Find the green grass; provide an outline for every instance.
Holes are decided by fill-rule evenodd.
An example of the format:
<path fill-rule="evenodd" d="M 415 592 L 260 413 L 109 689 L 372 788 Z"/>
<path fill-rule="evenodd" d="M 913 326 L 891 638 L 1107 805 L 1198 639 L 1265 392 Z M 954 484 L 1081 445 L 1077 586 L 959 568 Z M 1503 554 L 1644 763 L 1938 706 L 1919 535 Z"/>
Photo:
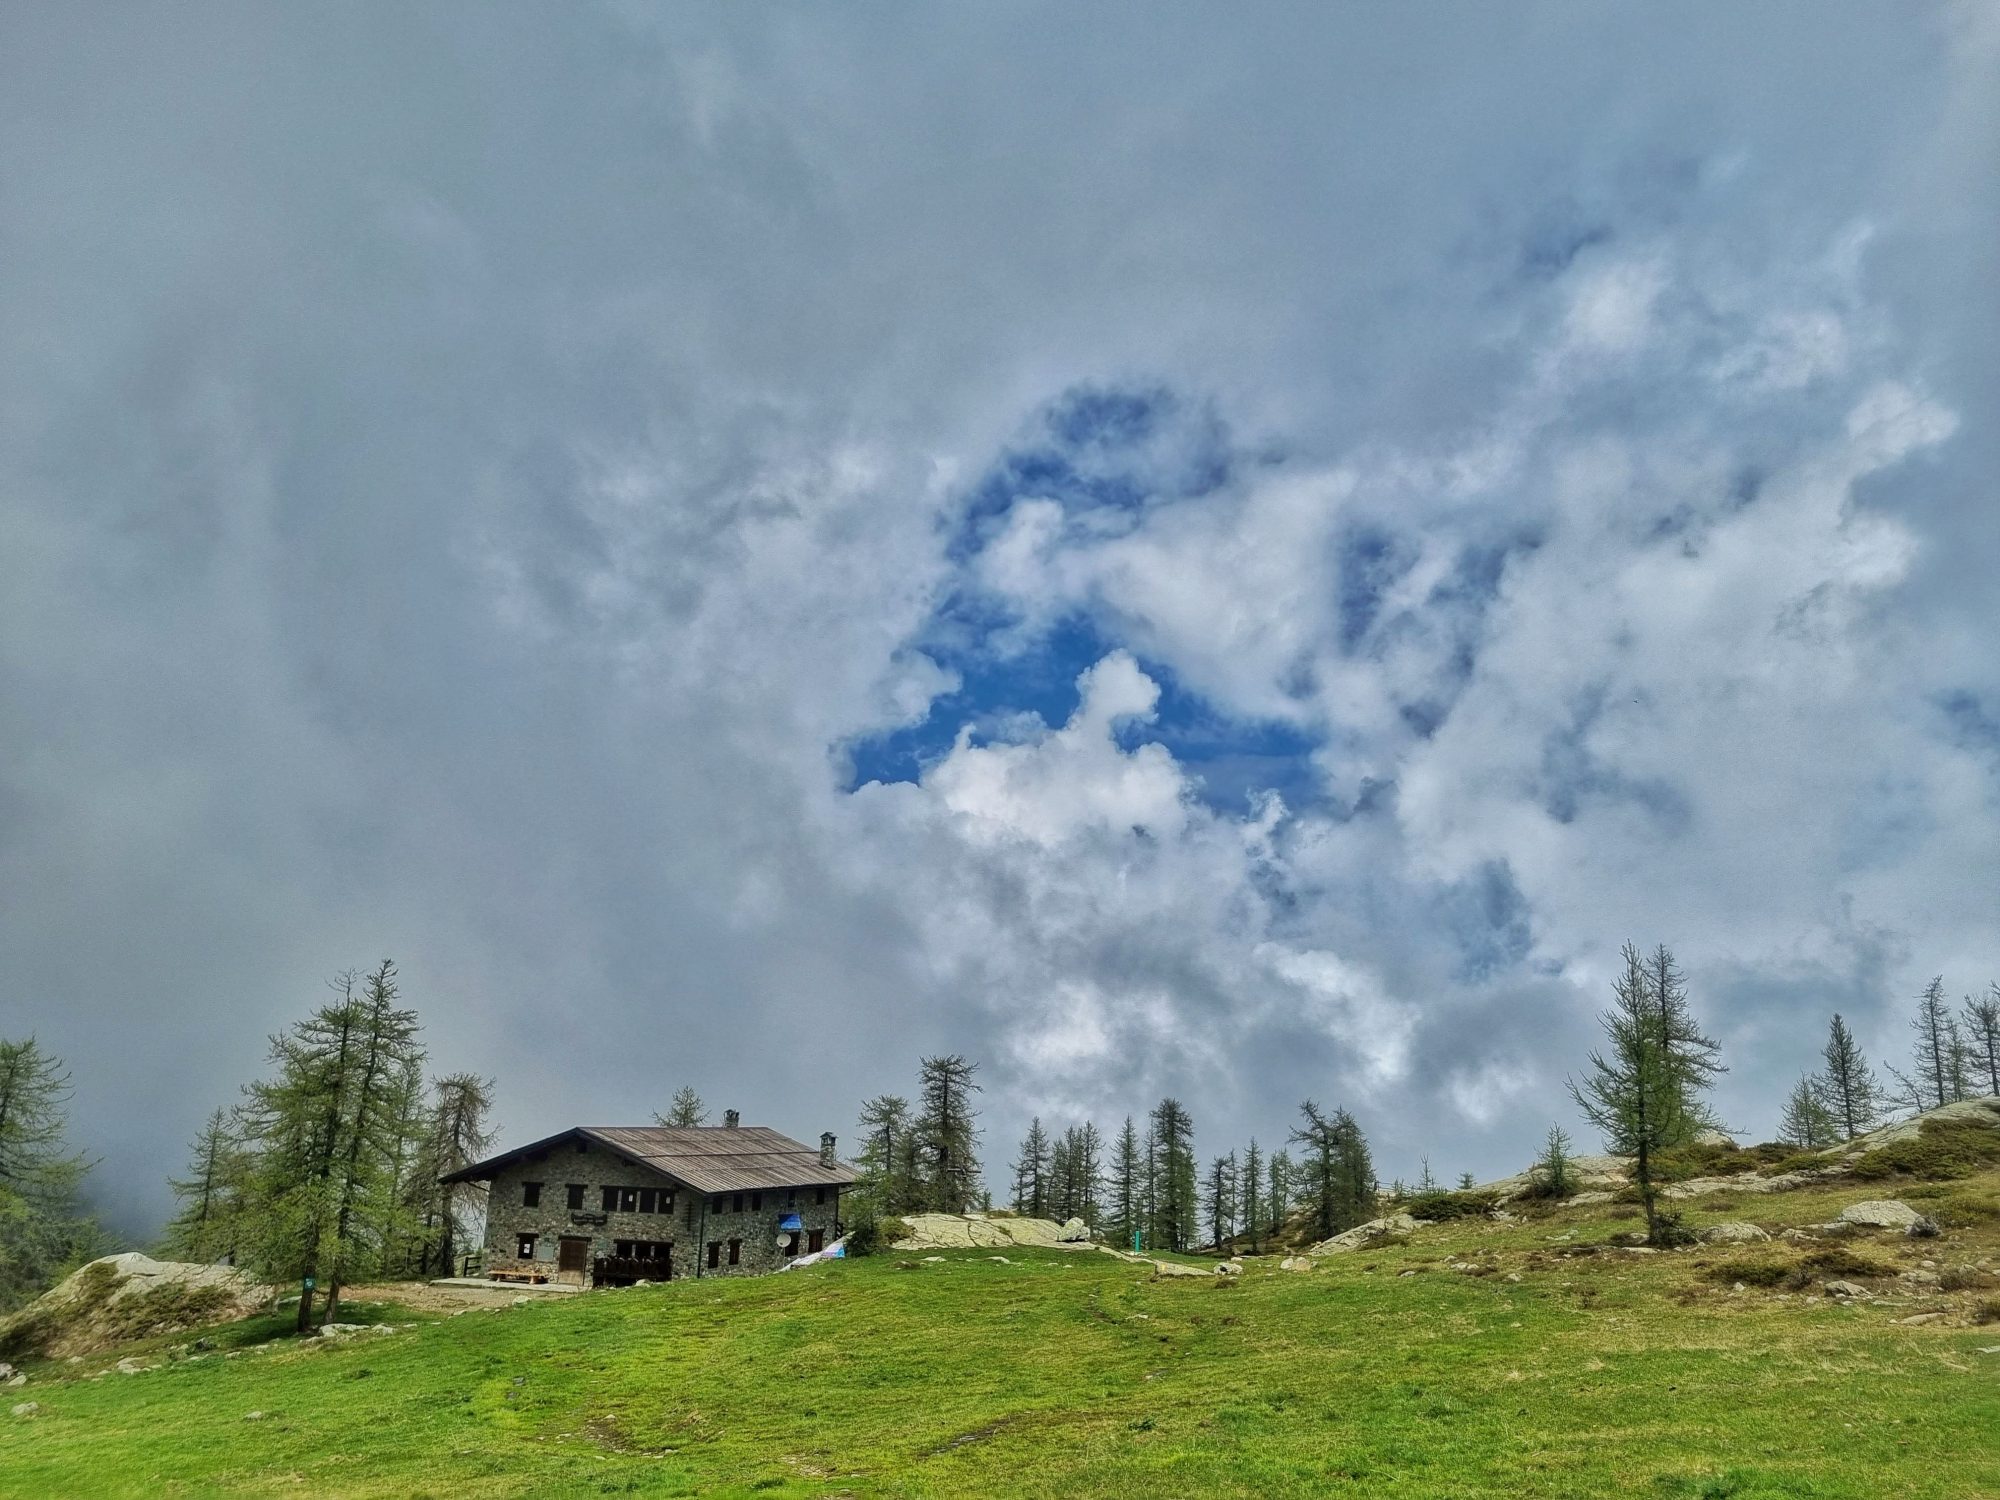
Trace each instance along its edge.
<path fill-rule="evenodd" d="M 755 1280 L 685 1282 L 449 1317 L 394 1335 L 313 1348 L 288 1340 L 240 1352 L 272 1325 L 238 1327 L 236 1359 L 217 1352 L 137 1376 L 36 1382 L 37 1417 L 0 1420 L 0 1494 L 449 1496 L 578 1495 L 903 1496 L 1360 1496 L 1935 1497 L 2000 1496 L 2000 1361 L 1992 1328 L 1972 1327 L 1980 1292 L 1852 1308 L 1781 1286 L 1811 1255 L 1783 1246 L 1633 1256 L 1608 1243 L 1629 1221 L 1566 1209 L 1532 1221 L 1458 1220 L 1297 1276 L 1255 1259 L 1239 1281 L 1161 1280 L 1105 1255 L 1020 1250 L 947 1253 L 940 1263 L 890 1254 Z M 2000 1245 L 1990 1224 L 1921 1243 L 1887 1237 L 1835 1247 L 1890 1275 L 1923 1255 L 1970 1264 Z M 1750 1213 L 1764 1223 L 1822 1220 L 1862 1190 L 1777 1195 Z M 1720 1267 L 1751 1261 L 1783 1266 L 1771 1289 L 1738 1293 L 1716 1279 Z M 1891 1320 L 1932 1303 L 1957 1309 L 1954 1323 L 1902 1328 Z"/>

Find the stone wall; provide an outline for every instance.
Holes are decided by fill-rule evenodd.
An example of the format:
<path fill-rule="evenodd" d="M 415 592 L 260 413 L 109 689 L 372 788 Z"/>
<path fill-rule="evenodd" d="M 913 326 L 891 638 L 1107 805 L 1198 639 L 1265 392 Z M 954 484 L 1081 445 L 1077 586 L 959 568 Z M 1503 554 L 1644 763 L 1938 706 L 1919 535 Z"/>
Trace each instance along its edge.
<path fill-rule="evenodd" d="M 768 1272 L 786 1263 L 776 1224 L 790 1212 L 799 1215 L 798 1254 L 810 1251 L 812 1230 L 819 1229 L 825 1244 L 834 1239 L 840 1191 L 835 1187 L 775 1189 L 707 1197 L 675 1185 L 650 1169 L 631 1165 L 603 1147 L 587 1142 L 563 1141 L 537 1156 L 511 1163 L 496 1174 L 487 1200 L 485 1244 L 487 1270 L 535 1270 L 555 1279 L 590 1283 L 590 1268 L 599 1257 L 612 1255 L 619 1240 L 672 1243 L 672 1278 Z M 671 1212 L 602 1211 L 602 1189 L 607 1186 L 674 1193 Z M 557 1273 L 559 1241 L 566 1237 L 588 1237 L 590 1244 L 583 1276 Z M 532 1262 L 518 1257 L 518 1236 L 536 1235 Z M 582 1209 L 570 1209 L 567 1188 L 572 1182 L 584 1186 Z M 532 1181 L 542 1184 L 537 1205 L 527 1206 L 523 1187 Z M 718 1245 L 715 1267 L 707 1265 L 707 1245 Z M 730 1264 L 730 1241 L 737 1241 L 737 1264 Z"/>

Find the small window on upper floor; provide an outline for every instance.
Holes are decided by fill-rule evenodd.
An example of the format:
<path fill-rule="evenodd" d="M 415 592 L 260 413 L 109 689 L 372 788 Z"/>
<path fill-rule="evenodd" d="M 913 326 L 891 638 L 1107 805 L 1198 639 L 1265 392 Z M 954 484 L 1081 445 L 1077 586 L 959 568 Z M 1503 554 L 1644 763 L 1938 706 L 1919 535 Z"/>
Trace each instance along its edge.
<path fill-rule="evenodd" d="M 539 1182 L 523 1181 L 522 1186 L 523 1191 L 522 1206 L 531 1208 L 539 1206 L 541 1191 L 543 1184 Z"/>
<path fill-rule="evenodd" d="M 751 1210 L 758 1213 L 762 1208 L 762 1196 L 761 1192 L 753 1192 L 751 1195 Z"/>
<path fill-rule="evenodd" d="M 566 1184 L 567 1206 L 570 1210 L 582 1210 L 584 1206 L 586 1185 L 578 1183 Z"/>
<path fill-rule="evenodd" d="M 822 1186 L 815 1189 L 815 1203 L 819 1205 L 824 1205 L 826 1201 L 826 1188 Z"/>
<path fill-rule="evenodd" d="M 732 1208 L 732 1212 L 739 1213 L 743 1212 L 744 1208 L 744 1196 L 741 1192 L 733 1195 Z"/>

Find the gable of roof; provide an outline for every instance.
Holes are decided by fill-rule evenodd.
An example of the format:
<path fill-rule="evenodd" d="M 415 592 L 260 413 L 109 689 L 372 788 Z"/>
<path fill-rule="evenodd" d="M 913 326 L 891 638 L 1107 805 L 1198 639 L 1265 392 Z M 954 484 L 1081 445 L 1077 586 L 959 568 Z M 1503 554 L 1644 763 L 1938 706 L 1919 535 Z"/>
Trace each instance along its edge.
<path fill-rule="evenodd" d="M 793 1187 L 852 1184 L 858 1175 L 847 1163 L 823 1164 L 817 1150 L 767 1127 L 743 1126 L 670 1127 L 666 1126 L 575 1127 L 469 1166 L 439 1179 L 444 1183 L 486 1180 L 517 1160 L 579 1136 L 696 1191 L 710 1193 Z"/>

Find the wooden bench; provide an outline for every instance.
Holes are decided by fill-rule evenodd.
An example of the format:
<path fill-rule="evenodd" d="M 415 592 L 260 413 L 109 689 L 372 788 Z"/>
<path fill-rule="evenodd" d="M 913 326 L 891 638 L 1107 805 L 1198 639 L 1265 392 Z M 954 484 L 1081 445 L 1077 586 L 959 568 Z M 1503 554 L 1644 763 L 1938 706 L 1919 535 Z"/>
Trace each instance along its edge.
<path fill-rule="evenodd" d="M 547 1274 L 535 1271 L 515 1270 L 500 1270 L 496 1269 L 487 1273 L 487 1279 L 491 1280 L 536 1285 L 545 1284 L 549 1279 Z"/>

